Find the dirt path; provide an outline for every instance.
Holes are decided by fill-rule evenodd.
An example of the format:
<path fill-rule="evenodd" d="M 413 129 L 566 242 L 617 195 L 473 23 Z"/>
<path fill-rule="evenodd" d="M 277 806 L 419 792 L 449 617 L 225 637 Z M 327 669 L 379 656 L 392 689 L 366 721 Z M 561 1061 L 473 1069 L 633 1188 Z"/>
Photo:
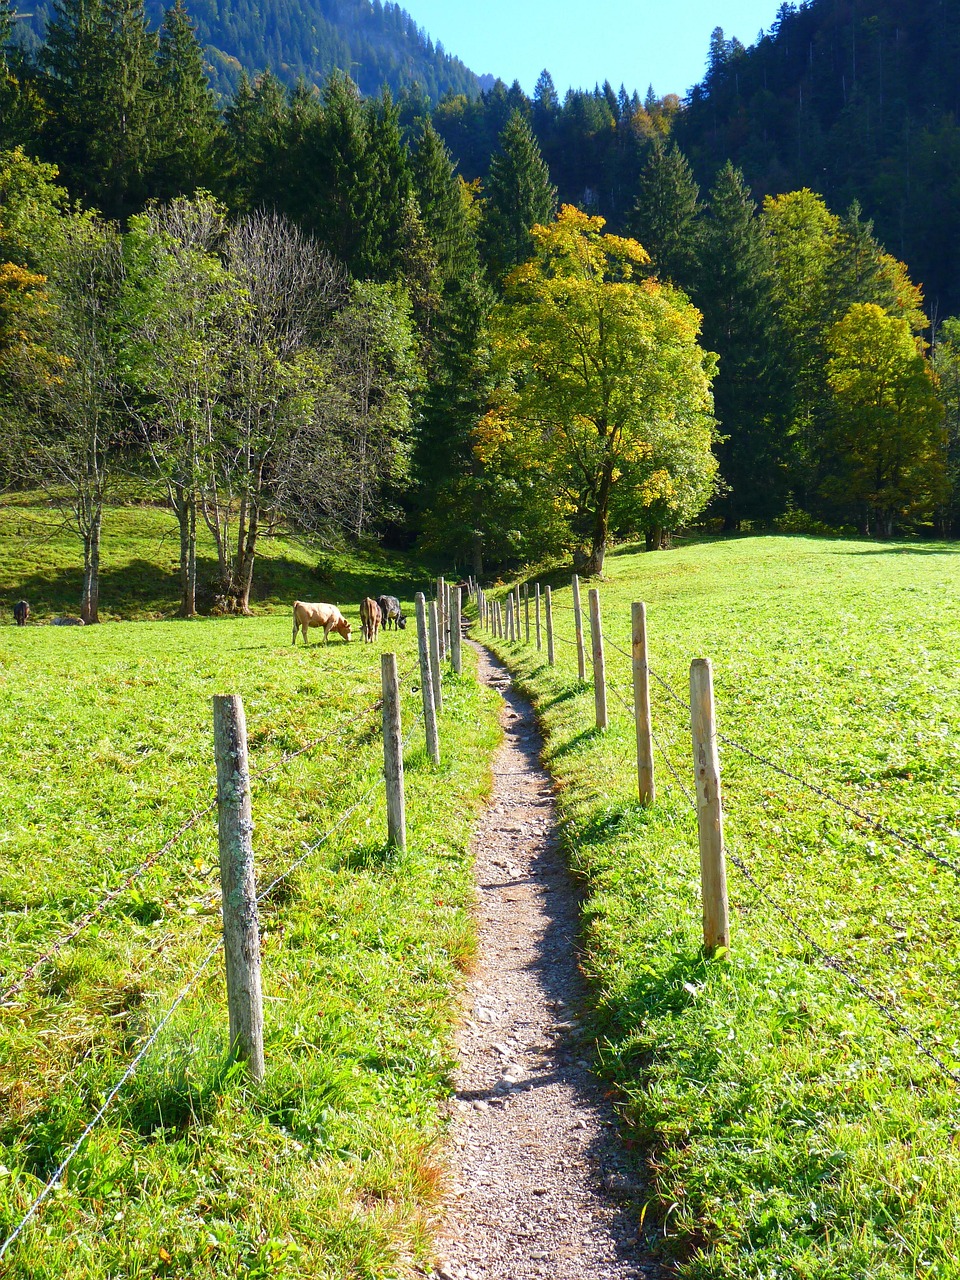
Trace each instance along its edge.
<path fill-rule="evenodd" d="M 494 793 L 474 839 L 480 925 L 480 963 L 469 984 L 452 1125 L 455 1182 L 439 1247 L 439 1280 L 520 1280 L 548 1275 L 554 1280 L 613 1280 L 661 1274 L 636 1237 L 641 1205 L 645 1197 L 618 1142 L 613 1112 L 591 1070 L 577 1017 L 585 991 L 576 960 L 578 909 L 575 890 L 557 846 L 554 802 L 549 778 L 538 762 L 542 743 L 531 706 L 512 689 L 506 667 L 480 648 L 480 678 L 503 692 L 505 740 L 494 763 Z"/>

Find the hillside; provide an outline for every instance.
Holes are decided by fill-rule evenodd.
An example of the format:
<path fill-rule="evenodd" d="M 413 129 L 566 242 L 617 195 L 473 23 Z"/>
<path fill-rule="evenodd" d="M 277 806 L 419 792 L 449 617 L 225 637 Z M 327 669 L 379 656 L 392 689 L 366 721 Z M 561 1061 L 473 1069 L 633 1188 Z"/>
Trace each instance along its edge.
<path fill-rule="evenodd" d="M 395 93 L 417 82 L 433 101 L 448 93 L 476 96 L 482 87 L 479 78 L 460 61 L 431 40 L 399 5 L 379 0 L 237 0 L 227 4 L 211 0 L 188 0 L 187 6 L 208 55 L 212 82 L 222 93 L 232 89 L 242 69 L 253 75 L 267 68 L 291 84 L 300 77 L 319 85 L 335 67 L 349 72 L 365 94 L 377 94 L 385 84 Z M 30 30 L 33 40 L 41 40 L 53 5 L 51 0 L 42 0 L 31 9 Z M 146 13 L 158 27 L 165 7 L 161 0 L 148 0 Z"/>
<path fill-rule="evenodd" d="M 922 281 L 932 314 L 943 316 L 960 308 L 960 202 L 956 199 L 960 168 L 960 76 L 960 0 L 810 0 L 799 8 L 784 4 L 770 31 L 749 49 L 715 31 L 707 76 L 693 92 L 677 123 L 677 139 L 694 163 L 703 182 L 728 158 L 743 169 L 757 196 L 807 186 L 822 193 L 836 210 L 859 198 L 886 247 L 909 263 L 913 277 Z"/>

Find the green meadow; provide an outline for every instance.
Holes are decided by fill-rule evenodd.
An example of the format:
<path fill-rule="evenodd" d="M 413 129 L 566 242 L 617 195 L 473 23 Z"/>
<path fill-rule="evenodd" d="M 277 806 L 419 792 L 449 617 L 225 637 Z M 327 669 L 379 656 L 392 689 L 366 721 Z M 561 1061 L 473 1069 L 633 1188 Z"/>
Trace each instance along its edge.
<path fill-rule="evenodd" d="M 609 558 L 600 588 L 610 697 L 610 727 L 595 731 L 592 685 L 577 682 L 569 576 L 560 572 L 541 578 L 554 584 L 557 666 L 526 643 L 495 642 L 536 702 L 547 733 L 546 759 L 558 784 L 565 847 L 584 884 L 585 963 L 594 984 L 596 1042 L 601 1068 L 617 1087 L 626 1129 L 649 1160 L 650 1196 L 642 1225 L 687 1278 L 881 1278 L 960 1275 L 960 1091 L 951 1076 L 960 1073 L 960 554 L 954 546 L 757 537 L 688 544 L 657 555 L 626 546 Z M 728 956 L 706 959 L 702 948 L 696 822 L 688 797 L 693 781 L 687 702 L 689 663 L 695 656 L 713 660 L 725 808 L 732 942 Z M 637 801 L 630 665 L 631 601 L 648 606 L 654 715 L 658 798 L 646 811 Z M 865 813 L 906 839 L 883 833 L 802 783 Z M 803 780 L 794 782 L 739 749 L 740 745 Z M 833 958 L 862 985 L 858 987 L 824 959 Z"/>
<path fill-rule="evenodd" d="M 0 627 L 0 1241 L 6 1238 L 183 991 L 188 993 L 0 1268 L 14 1277 L 393 1277 L 429 1258 L 430 1223 L 441 1185 L 442 1102 L 448 1092 L 456 988 L 475 951 L 467 848 L 473 819 L 487 789 L 489 753 L 498 739 L 494 698 L 478 688 L 470 653 L 462 678 L 446 677 L 439 768 L 428 761 L 419 716 L 415 626 L 366 647 L 359 639 L 357 601 L 369 588 L 392 589 L 406 599 L 429 579 L 413 565 L 378 553 L 324 557 L 288 539 L 267 545 L 255 618 L 106 623 L 95 628 Z M 226 1057 L 226 1002 L 220 953 L 201 971 L 220 932 L 215 814 L 207 813 L 165 847 L 214 797 L 211 695 L 242 693 L 249 730 L 258 885 L 262 890 L 294 865 L 261 902 L 267 1075 L 258 1089 Z M 104 615 L 142 618 L 176 608 L 175 578 L 157 546 L 175 555 L 171 520 L 158 510 L 111 510 L 105 545 Z M 36 617 L 74 609 L 76 549 L 33 507 L 0 510 L 3 599 L 28 594 Z M 399 651 L 406 750 L 408 851 L 399 855 L 387 848 L 379 714 L 379 652 L 386 646 Z M 290 601 L 297 596 L 340 601 L 356 627 L 354 640 L 291 646 Z M 61 942 L 87 916 L 90 922 L 74 939 Z"/>

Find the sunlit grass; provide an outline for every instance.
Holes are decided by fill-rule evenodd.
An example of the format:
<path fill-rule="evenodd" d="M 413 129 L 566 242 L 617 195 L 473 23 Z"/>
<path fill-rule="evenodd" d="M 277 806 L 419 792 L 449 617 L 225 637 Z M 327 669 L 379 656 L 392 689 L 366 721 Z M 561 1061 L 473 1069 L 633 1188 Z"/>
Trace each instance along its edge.
<path fill-rule="evenodd" d="M 224 691 L 243 694 L 250 738 L 258 884 L 263 888 L 374 787 L 374 793 L 262 906 L 267 1078 L 259 1089 L 226 1064 L 226 1013 L 221 960 L 216 958 L 71 1166 L 62 1184 L 0 1268 L 15 1277 L 237 1276 L 390 1277 L 407 1274 L 429 1251 L 429 1222 L 440 1179 L 435 1152 L 450 1072 L 454 992 L 475 948 L 467 847 L 497 736 L 494 699 L 479 689 L 469 653 L 463 678 L 446 678 L 440 767 L 428 762 L 418 717 L 415 628 L 391 634 L 375 647 L 339 641 L 292 647 L 287 613 L 260 618 L 0 630 L 0 982 L 4 991 L 80 917 L 214 795 L 211 696 Z M 212 815 L 204 818 L 0 1009 L 0 1240 L 4 1239 L 219 934 L 216 832 Z M 379 721 L 379 651 L 397 648 L 403 688 L 409 849 L 403 856 L 387 850 Z M 375 572 L 363 558 L 344 565 L 346 581 Z M 318 737 L 321 743 L 287 764 L 282 757 Z"/>
<path fill-rule="evenodd" d="M 611 695 L 609 731 L 593 731 L 593 688 L 577 685 L 574 648 L 561 641 L 554 670 L 524 645 L 499 645 L 537 700 L 548 734 L 547 759 L 558 782 L 567 850 L 586 882 L 585 963 L 595 982 L 602 1063 L 622 1092 L 625 1122 L 648 1145 L 654 1196 L 647 1223 L 686 1277 L 891 1277 L 960 1275 L 960 1095 L 956 1086 L 820 957 L 804 935 L 845 963 L 948 1068 L 960 1073 L 960 884 L 956 875 L 721 742 L 728 845 L 796 928 L 731 865 L 732 951 L 727 960 L 708 962 L 702 956 L 696 825 L 687 800 L 657 752 L 659 803 L 648 812 L 637 804 L 632 721 L 627 706 Z M 629 703 L 631 600 L 648 603 L 651 666 L 685 703 L 690 658 L 707 655 L 714 663 L 719 731 L 960 865 L 960 554 L 951 545 L 882 545 L 797 538 L 758 538 L 715 542 L 652 555 L 627 548 L 609 559 L 601 592 L 610 684 Z M 687 789 L 693 786 L 688 717 L 656 681 L 652 691 L 656 734 Z M 568 576 L 555 575 L 558 636 L 573 638 Z"/>

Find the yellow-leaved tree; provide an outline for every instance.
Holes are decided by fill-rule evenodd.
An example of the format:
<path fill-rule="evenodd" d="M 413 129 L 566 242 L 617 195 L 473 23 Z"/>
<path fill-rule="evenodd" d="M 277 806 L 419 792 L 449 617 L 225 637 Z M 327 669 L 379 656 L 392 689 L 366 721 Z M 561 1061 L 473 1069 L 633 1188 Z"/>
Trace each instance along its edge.
<path fill-rule="evenodd" d="M 565 205 L 552 225 L 534 227 L 535 255 L 506 278 L 505 298 L 493 318 L 493 345 L 498 376 L 493 405 L 477 427 L 476 452 L 488 470 L 527 495 L 528 509 L 515 515 L 544 529 L 561 527 L 583 573 L 600 573 L 611 529 L 645 532 L 649 546 L 660 546 L 660 533 L 692 519 L 708 502 L 716 483 L 711 385 L 717 359 L 698 345 L 701 315 L 682 292 L 647 277 L 648 256 L 637 241 L 603 234 L 604 220 Z"/>

